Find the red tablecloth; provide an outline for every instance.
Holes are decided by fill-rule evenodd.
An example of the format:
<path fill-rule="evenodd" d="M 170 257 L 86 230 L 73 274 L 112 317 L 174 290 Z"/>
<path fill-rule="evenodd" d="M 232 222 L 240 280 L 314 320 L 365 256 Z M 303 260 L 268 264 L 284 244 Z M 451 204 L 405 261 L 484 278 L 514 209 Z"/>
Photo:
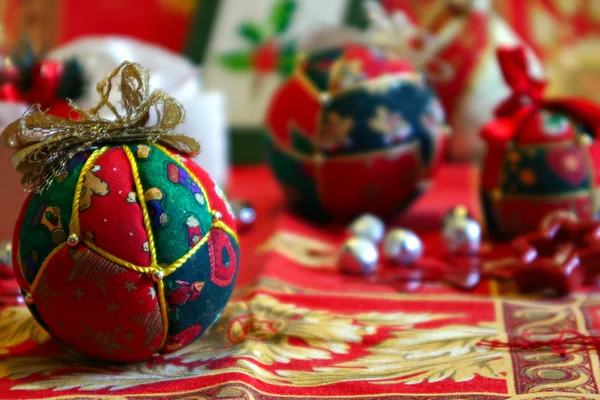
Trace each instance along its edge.
<path fill-rule="evenodd" d="M 229 196 L 252 201 L 260 217 L 254 229 L 241 235 L 242 263 L 235 293 L 223 316 L 204 337 L 174 354 L 133 365 L 107 365 L 88 360 L 63 348 L 36 325 L 24 306 L 16 303 L 12 280 L 0 278 L 0 382 L 0 398 L 121 399 L 135 398 L 252 399 L 299 398 L 506 399 L 585 399 L 600 398 L 600 361 L 595 351 L 582 351 L 561 357 L 549 351 L 513 352 L 476 346 L 481 339 L 506 339 L 526 331 L 573 329 L 592 334 L 600 322 L 600 300 L 591 293 L 580 293 L 561 300 L 545 300 L 514 295 L 510 287 L 486 281 L 470 294 L 439 284 L 429 284 L 414 293 L 402 293 L 390 286 L 339 275 L 335 269 L 335 252 L 342 235 L 342 227 L 317 227 L 287 214 L 281 195 L 267 169 L 260 167 L 235 169 Z M 444 166 L 432 190 L 396 223 L 417 229 L 425 242 L 429 259 L 440 253 L 438 224 L 443 212 L 460 202 L 476 211 L 476 176 L 473 167 Z"/>

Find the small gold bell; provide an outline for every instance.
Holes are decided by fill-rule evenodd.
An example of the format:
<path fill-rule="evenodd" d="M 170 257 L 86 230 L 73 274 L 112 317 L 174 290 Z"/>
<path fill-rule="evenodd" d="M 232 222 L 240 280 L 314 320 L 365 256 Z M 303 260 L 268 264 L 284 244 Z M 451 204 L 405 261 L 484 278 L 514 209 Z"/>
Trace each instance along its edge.
<path fill-rule="evenodd" d="M 153 270 L 151 275 L 154 282 L 158 282 L 161 281 L 164 277 L 164 272 L 161 270 Z"/>
<path fill-rule="evenodd" d="M 70 246 L 75 246 L 79 244 L 80 242 L 80 238 L 77 234 L 73 233 L 74 234 L 70 234 L 67 240 L 67 244 Z"/>

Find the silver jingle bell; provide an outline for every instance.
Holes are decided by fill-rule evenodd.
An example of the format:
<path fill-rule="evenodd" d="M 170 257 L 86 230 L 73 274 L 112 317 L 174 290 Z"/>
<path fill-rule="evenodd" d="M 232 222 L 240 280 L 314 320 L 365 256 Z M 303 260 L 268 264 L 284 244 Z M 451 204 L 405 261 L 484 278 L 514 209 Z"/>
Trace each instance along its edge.
<path fill-rule="evenodd" d="M 413 232 L 406 229 L 397 228 L 389 231 L 384 238 L 382 247 L 384 256 L 390 263 L 400 265 L 410 265 L 415 263 L 422 257 L 424 250 L 423 244 L 420 238 Z"/>
<path fill-rule="evenodd" d="M 379 257 L 378 249 L 374 243 L 367 239 L 359 237 L 351 237 L 344 242 L 340 250 L 338 258 L 338 267 L 341 272 L 350 275 L 369 275 L 375 272 L 377 268 L 377 264 Z"/>
<path fill-rule="evenodd" d="M 463 213 L 445 217 L 442 229 L 442 237 L 446 250 L 451 253 L 468 254 L 474 254 L 478 253 L 481 247 L 482 231 L 480 224 L 476 220 Z"/>
<path fill-rule="evenodd" d="M 257 216 L 255 209 L 248 202 L 241 200 L 231 200 L 230 204 L 232 208 L 236 222 L 238 230 L 242 231 L 251 228 L 254 223 L 255 223 Z"/>
<path fill-rule="evenodd" d="M 569 221 L 574 222 L 578 222 L 579 220 L 578 216 L 572 211 L 568 210 L 557 210 L 549 213 L 544 216 L 539 225 L 539 230 L 544 231 L 553 225 L 557 223 Z"/>
<path fill-rule="evenodd" d="M 361 237 L 369 240 L 377 244 L 381 242 L 385 233 L 385 225 L 383 221 L 375 215 L 369 214 L 362 214 L 349 225 L 348 229 L 351 234 L 356 237 Z"/>
<path fill-rule="evenodd" d="M 445 214 L 443 218 L 443 225 L 445 226 L 449 221 L 456 220 L 461 220 L 469 218 L 473 218 L 467 207 L 463 205 L 457 205 Z"/>

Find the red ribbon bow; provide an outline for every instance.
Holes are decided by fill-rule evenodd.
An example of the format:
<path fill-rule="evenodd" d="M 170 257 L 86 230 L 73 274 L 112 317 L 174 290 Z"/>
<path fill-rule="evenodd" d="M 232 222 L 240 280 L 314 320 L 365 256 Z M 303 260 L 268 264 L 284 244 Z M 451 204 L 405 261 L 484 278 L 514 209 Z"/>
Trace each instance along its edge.
<path fill-rule="evenodd" d="M 497 51 L 498 61 L 504 78 L 511 91 L 510 96 L 496 107 L 495 112 L 496 118 L 489 122 L 483 129 L 481 135 L 489 145 L 499 145 L 503 148 L 506 143 L 514 138 L 521 126 L 523 121 L 535 112 L 542 108 L 560 110 L 583 122 L 592 130 L 592 134 L 596 135 L 600 128 L 600 107 L 593 102 L 585 99 L 579 98 L 548 99 L 543 96 L 546 81 L 538 79 L 529 75 L 526 53 L 522 46 L 516 47 L 500 47 Z"/>
<path fill-rule="evenodd" d="M 505 47 L 500 47 L 497 51 L 498 61 L 505 81 L 512 91 L 511 95 L 498 106 L 495 111 L 495 116 L 507 116 L 515 114 L 521 107 L 529 105 L 539 105 L 542 100 L 543 93 L 546 86 L 546 82 L 530 76 L 528 72 L 526 53 L 522 47 L 509 48 Z"/>

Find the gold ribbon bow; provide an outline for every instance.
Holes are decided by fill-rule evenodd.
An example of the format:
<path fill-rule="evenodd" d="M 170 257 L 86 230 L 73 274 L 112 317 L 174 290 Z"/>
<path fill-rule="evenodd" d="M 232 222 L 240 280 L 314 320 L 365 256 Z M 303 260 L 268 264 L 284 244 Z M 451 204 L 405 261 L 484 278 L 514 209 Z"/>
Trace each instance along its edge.
<path fill-rule="evenodd" d="M 193 156 L 199 153 L 200 147 L 197 141 L 187 136 L 172 131 L 176 126 L 185 121 L 185 109 L 176 99 L 159 90 L 150 91 L 148 71 L 138 64 L 125 61 L 96 86 L 101 99 L 96 106 L 87 111 L 81 109 L 69 99 L 69 103 L 78 119 L 68 119 L 46 114 L 38 105 L 31 108 L 19 119 L 9 125 L 2 133 L 1 141 L 3 145 L 16 151 L 11 157 L 11 163 L 16 170 L 23 174 L 22 181 L 25 190 L 41 192 L 56 178 L 65 172 L 65 166 L 76 154 L 84 150 L 107 144 L 150 142 L 158 142 L 189 156 Z M 109 99 L 113 87 L 112 80 L 120 74 L 121 105 L 124 113 L 120 114 Z M 105 119 L 98 114 L 105 106 L 114 115 L 115 119 Z"/>

